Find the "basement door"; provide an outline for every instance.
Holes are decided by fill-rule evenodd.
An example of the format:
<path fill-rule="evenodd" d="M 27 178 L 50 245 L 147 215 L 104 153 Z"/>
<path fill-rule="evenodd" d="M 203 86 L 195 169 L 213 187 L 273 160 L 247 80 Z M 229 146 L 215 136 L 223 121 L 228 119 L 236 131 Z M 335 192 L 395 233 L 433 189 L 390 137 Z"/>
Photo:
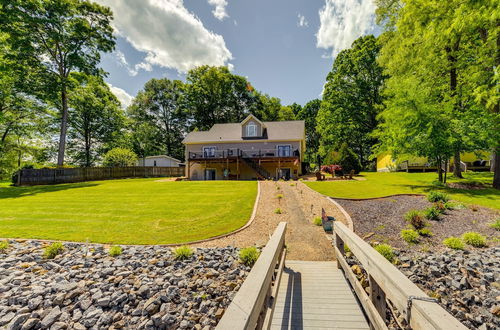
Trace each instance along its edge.
<path fill-rule="evenodd" d="M 214 169 L 205 169 L 205 180 L 216 180 L 216 170 Z"/>

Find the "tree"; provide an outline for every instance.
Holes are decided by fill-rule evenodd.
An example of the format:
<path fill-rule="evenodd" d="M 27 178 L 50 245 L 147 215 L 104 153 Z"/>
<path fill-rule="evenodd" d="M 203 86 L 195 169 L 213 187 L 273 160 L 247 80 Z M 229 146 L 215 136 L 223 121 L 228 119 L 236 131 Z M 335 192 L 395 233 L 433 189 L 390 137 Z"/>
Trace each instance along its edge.
<path fill-rule="evenodd" d="M 74 74 L 74 81 L 76 85 L 69 93 L 70 104 L 69 115 L 69 123 L 68 138 L 69 150 L 75 162 L 83 166 L 89 167 L 94 165 L 99 156 L 117 136 L 120 132 L 125 120 L 123 112 L 120 107 L 120 103 L 116 97 L 111 91 L 106 83 L 99 77 L 91 76 L 80 74 Z"/>
<path fill-rule="evenodd" d="M 132 119 L 132 128 L 137 142 L 142 141 L 150 145 L 156 145 L 156 148 L 152 148 L 138 147 L 137 151 L 142 157 L 150 155 L 149 150 L 156 150 L 182 160 L 184 156 L 182 140 L 187 132 L 188 114 L 186 105 L 187 97 L 186 92 L 187 88 L 185 84 L 178 80 L 172 80 L 166 79 L 152 79 L 146 83 L 143 90 L 139 92 L 132 104 L 128 109 L 129 115 Z M 144 130 L 142 133 L 137 130 Z M 143 139 L 150 139 L 150 142 Z"/>
<path fill-rule="evenodd" d="M 359 173 L 361 170 L 361 164 L 358 157 L 349 147 L 347 143 L 343 143 L 338 151 L 338 152 L 333 163 L 341 166 L 345 174 L 352 171 L 353 169 L 355 173 Z"/>
<path fill-rule="evenodd" d="M 188 88 L 187 99 L 193 122 L 192 128 L 197 128 L 201 130 L 207 130 L 217 123 L 225 123 L 238 122 L 244 119 L 250 112 L 257 100 L 256 95 L 253 88 L 244 77 L 232 74 L 226 67 L 213 67 L 205 65 L 196 68 L 189 71 L 187 76 Z"/>
<path fill-rule="evenodd" d="M 72 72 L 79 71 L 89 74 L 96 75 L 102 74 L 97 65 L 100 60 L 101 53 L 113 50 L 114 46 L 113 29 L 110 24 L 112 17 L 110 9 L 89 1 L 77 0 L 0 0 L 0 29 L 8 34 L 7 41 L 16 52 L 17 60 L 29 62 L 31 68 L 40 73 L 46 83 L 47 94 L 58 95 L 58 100 L 52 99 L 59 106 L 61 119 L 58 158 L 58 165 L 62 166 L 64 162 L 68 116 L 68 93 L 69 77 Z"/>
<path fill-rule="evenodd" d="M 380 37 L 384 44 L 381 53 L 381 62 L 393 80 L 405 81 L 411 74 L 421 82 L 432 88 L 439 94 L 435 101 L 440 102 L 441 116 L 447 115 L 449 133 L 453 150 L 455 176 L 461 177 L 460 166 L 460 153 L 466 151 L 474 151 L 498 148 L 500 139 L 498 135 L 499 114 L 494 107 L 499 104 L 498 83 L 498 73 L 494 73 L 500 64 L 499 45 L 500 28 L 497 18 L 491 13 L 499 10 L 494 2 L 462 1 L 455 0 L 445 1 L 430 0 L 418 1 L 414 0 L 400 1 L 378 0 L 379 7 L 377 11 L 380 21 L 385 21 L 387 32 Z M 500 167 L 495 174 L 500 189 Z M 420 88 L 420 84 L 413 87 Z"/>
<path fill-rule="evenodd" d="M 318 153 L 320 136 L 316 129 L 317 125 L 317 115 L 319 111 L 321 104 L 321 100 L 317 99 L 308 102 L 303 108 L 302 106 L 296 115 L 297 120 L 305 120 L 306 140 L 306 147 L 305 160 L 310 163 L 316 163 L 319 167 L 321 164 L 321 160 Z"/>
<path fill-rule="evenodd" d="M 104 156 L 103 165 L 109 167 L 120 167 L 135 166 L 137 161 L 137 155 L 132 151 L 128 149 L 122 148 L 115 148 L 108 151 Z"/>
<path fill-rule="evenodd" d="M 376 117 L 382 107 L 383 100 L 381 92 L 386 77 L 381 66 L 376 62 L 380 49 L 375 36 L 369 35 L 355 40 L 350 49 L 343 50 L 335 59 L 332 70 L 328 75 L 326 84 L 324 88 L 323 97 L 317 120 L 317 128 L 320 138 L 320 150 L 325 156 L 330 150 L 334 150 L 344 143 L 348 144 L 358 156 L 362 165 L 367 166 L 370 160 L 371 148 L 377 141 L 370 135 L 377 125 Z"/>

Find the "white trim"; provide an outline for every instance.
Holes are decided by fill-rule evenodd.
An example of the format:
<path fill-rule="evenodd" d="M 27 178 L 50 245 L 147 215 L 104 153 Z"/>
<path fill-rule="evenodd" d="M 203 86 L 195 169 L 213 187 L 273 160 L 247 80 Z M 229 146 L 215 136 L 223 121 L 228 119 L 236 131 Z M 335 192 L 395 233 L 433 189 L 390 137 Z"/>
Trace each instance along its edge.
<path fill-rule="evenodd" d="M 253 119 L 258 122 L 261 126 L 261 127 L 265 127 L 264 123 L 261 121 L 256 117 L 252 114 L 249 115 L 240 123 L 242 127 L 248 120 Z"/>

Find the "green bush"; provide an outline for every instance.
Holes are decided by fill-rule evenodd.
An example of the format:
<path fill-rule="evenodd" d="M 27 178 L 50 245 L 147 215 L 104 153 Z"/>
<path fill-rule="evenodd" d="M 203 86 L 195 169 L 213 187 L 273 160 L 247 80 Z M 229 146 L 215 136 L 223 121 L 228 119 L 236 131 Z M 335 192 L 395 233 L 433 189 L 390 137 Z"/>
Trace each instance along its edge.
<path fill-rule="evenodd" d="M 9 245 L 10 245 L 8 240 L 4 240 L 0 241 L 0 252 L 4 252 L 8 249 Z"/>
<path fill-rule="evenodd" d="M 348 173 L 353 170 L 357 173 L 361 172 L 362 167 L 359 158 L 356 153 L 353 152 L 349 147 L 347 143 L 343 143 L 337 153 L 335 157 L 333 157 L 333 163 L 341 166 L 344 173 Z"/>
<path fill-rule="evenodd" d="M 123 148 L 115 148 L 108 151 L 104 156 L 103 165 L 109 167 L 119 167 L 136 166 L 137 156 L 133 151 Z"/>
<path fill-rule="evenodd" d="M 410 229 L 403 229 L 405 230 L 401 230 L 400 235 L 403 240 L 410 244 L 417 244 L 419 241 L 419 234 L 417 231 Z"/>
<path fill-rule="evenodd" d="M 347 253 L 351 253 L 351 251 L 347 244 L 344 244 L 344 252 Z"/>
<path fill-rule="evenodd" d="M 395 255 L 393 250 L 391 246 L 387 244 L 378 244 L 380 245 L 376 245 L 374 249 L 387 259 L 388 261 L 392 263 L 394 259 Z"/>
<path fill-rule="evenodd" d="M 114 257 L 118 256 L 122 254 L 122 248 L 119 246 L 111 246 L 109 250 L 109 255 L 113 257 Z"/>
<path fill-rule="evenodd" d="M 190 258 L 193 254 L 194 253 L 192 249 L 188 246 L 182 246 L 173 250 L 175 260 L 185 260 Z"/>
<path fill-rule="evenodd" d="M 444 193 L 437 191 L 431 191 L 427 196 L 428 201 L 433 203 L 436 202 L 440 201 L 444 203 L 448 201 L 449 200 L 449 196 L 445 193 Z"/>
<path fill-rule="evenodd" d="M 427 208 L 423 213 L 426 219 L 431 220 L 439 220 L 439 217 L 441 213 L 439 209 L 434 206 Z"/>
<path fill-rule="evenodd" d="M 322 218 L 320 217 L 316 217 L 313 219 L 313 223 L 318 226 L 322 226 Z"/>
<path fill-rule="evenodd" d="M 283 194 L 277 194 L 276 197 L 279 201 L 280 200 L 284 197 Z"/>
<path fill-rule="evenodd" d="M 255 263 L 257 260 L 260 254 L 259 250 L 255 247 L 248 247 L 240 250 L 239 255 L 240 261 L 247 266 L 248 266 L 252 267 Z"/>
<path fill-rule="evenodd" d="M 489 225 L 489 226 L 494 229 L 496 230 L 500 230 L 500 219 L 495 219 L 497 220 Z"/>
<path fill-rule="evenodd" d="M 433 207 L 438 211 L 441 213 L 444 213 L 448 208 L 449 210 L 449 202 L 444 203 L 441 201 L 437 201 L 439 202 L 435 202 Z"/>
<path fill-rule="evenodd" d="M 464 244 L 462 240 L 460 238 L 456 237 L 449 237 L 445 239 L 444 238 L 443 243 L 444 245 L 452 249 L 461 250 L 465 249 L 464 248 Z"/>
<path fill-rule="evenodd" d="M 467 244 L 476 247 L 482 247 L 486 246 L 486 238 L 482 235 L 476 232 L 467 232 L 462 235 L 462 240 Z"/>
<path fill-rule="evenodd" d="M 277 214 L 282 214 L 282 210 L 279 208 L 278 208 L 274 210 L 274 213 Z"/>
<path fill-rule="evenodd" d="M 44 249 L 44 257 L 47 259 L 51 259 L 55 258 L 56 255 L 60 254 L 64 251 L 64 247 L 62 243 L 58 242 L 55 242 L 48 246 Z"/>
<path fill-rule="evenodd" d="M 433 236 L 433 234 L 430 229 L 426 228 L 424 228 L 419 230 L 418 231 L 419 235 L 427 237 L 429 237 Z"/>
<path fill-rule="evenodd" d="M 405 220 L 409 222 L 416 230 L 421 229 L 425 227 L 426 223 L 423 216 L 422 212 L 421 212 L 417 210 L 409 210 L 405 215 Z"/>

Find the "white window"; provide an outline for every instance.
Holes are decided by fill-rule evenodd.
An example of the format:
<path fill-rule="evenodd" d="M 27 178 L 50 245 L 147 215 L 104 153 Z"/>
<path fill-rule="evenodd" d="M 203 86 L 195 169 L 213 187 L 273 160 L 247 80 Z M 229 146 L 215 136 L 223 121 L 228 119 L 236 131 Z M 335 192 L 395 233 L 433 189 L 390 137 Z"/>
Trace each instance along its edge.
<path fill-rule="evenodd" d="M 281 157 L 290 157 L 291 155 L 291 146 L 289 145 L 278 145 L 277 148 L 278 152 L 278 156 Z"/>
<path fill-rule="evenodd" d="M 253 123 L 249 123 L 247 126 L 246 131 L 247 129 L 247 136 L 249 137 L 253 137 L 257 136 L 257 125 Z"/>

